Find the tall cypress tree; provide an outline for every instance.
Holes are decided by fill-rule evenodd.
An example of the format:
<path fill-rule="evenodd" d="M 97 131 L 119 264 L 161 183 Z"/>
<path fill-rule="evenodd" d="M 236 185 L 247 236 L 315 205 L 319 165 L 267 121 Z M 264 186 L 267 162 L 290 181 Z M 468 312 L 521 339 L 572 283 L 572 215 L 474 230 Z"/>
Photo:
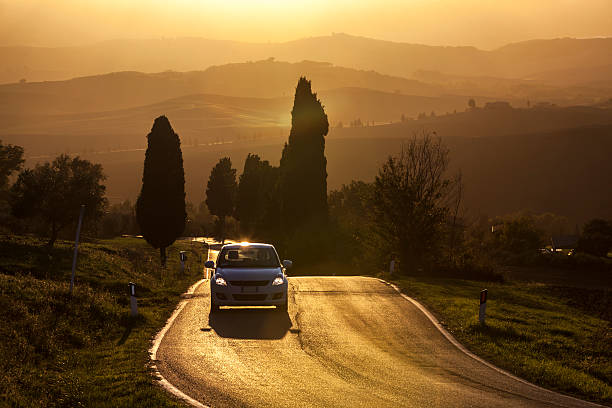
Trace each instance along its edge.
<path fill-rule="evenodd" d="M 327 219 L 327 185 L 326 158 L 324 153 L 325 141 L 329 126 L 327 116 L 321 103 L 311 89 L 311 82 L 302 76 L 297 84 L 292 112 L 292 125 L 288 142 L 284 147 L 280 164 L 280 176 L 281 220 L 284 230 L 290 234 L 303 225 L 325 223 Z"/>
<path fill-rule="evenodd" d="M 207 185 L 206 194 L 206 203 L 209 209 L 210 213 L 218 217 L 220 237 L 223 243 L 225 239 L 225 220 L 227 216 L 233 215 L 236 201 L 237 190 L 236 175 L 236 169 L 232 168 L 231 158 L 227 157 L 223 157 L 215 166 L 211 171 Z"/>
<path fill-rule="evenodd" d="M 141 191 L 136 204 L 136 213 L 141 232 L 149 244 L 160 250 L 161 263 L 165 266 L 166 262 L 166 249 L 184 232 L 186 219 L 185 198 L 185 181 L 182 154 L 179 137 L 173 130 L 168 119 L 164 115 L 155 119 L 151 132 L 147 135 L 148 145 L 145 157 Z"/>
<path fill-rule="evenodd" d="M 275 190 L 277 182 L 277 172 L 278 168 L 273 168 L 267 160 L 261 160 L 258 155 L 249 153 L 245 161 L 243 173 L 240 175 L 239 181 L 235 215 L 240 222 L 241 232 L 250 237 L 260 237 L 265 234 L 265 230 L 269 230 L 270 226 L 265 224 L 268 214 L 269 201 L 275 198 Z"/>

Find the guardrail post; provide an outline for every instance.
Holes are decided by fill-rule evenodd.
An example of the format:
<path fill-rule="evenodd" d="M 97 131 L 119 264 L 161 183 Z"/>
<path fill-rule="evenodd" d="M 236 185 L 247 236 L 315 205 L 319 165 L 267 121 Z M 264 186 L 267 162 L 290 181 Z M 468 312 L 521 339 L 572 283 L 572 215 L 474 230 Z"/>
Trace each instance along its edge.
<path fill-rule="evenodd" d="M 131 316 L 135 318 L 138 314 L 137 300 L 135 290 L 135 283 L 131 282 L 130 281 L 128 285 L 130 296 Z"/>
<path fill-rule="evenodd" d="M 74 284 L 76 264 L 77 258 L 80 233 L 83 218 L 85 210 L 85 205 L 81 205 L 76 234 L 74 252 L 73 257 L 71 277 L 69 290 L 69 294 L 72 295 Z"/>
<path fill-rule="evenodd" d="M 479 321 L 481 325 L 485 325 L 486 311 L 486 303 L 488 295 L 488 291 L 489 290 L 485 289 L 480 292 L 480 302 L 479 317 Z"/>
<path fill-rule="evenodd" d="M 180 251 L 179 253 L 180 257 L 181 267 L 181 273 L 185 274 L 184 273 L 185 271 L 185 262 L 187 259 L 187 255 L 186 251 Z"/>

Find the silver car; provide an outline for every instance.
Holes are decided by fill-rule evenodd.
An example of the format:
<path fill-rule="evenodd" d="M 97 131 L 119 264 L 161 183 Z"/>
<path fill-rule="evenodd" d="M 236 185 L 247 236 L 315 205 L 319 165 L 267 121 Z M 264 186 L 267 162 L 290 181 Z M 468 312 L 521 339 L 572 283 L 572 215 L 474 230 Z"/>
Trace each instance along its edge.
<path fill-rule="evenodd" d="M 274 246 L 267 244 L 243 243 L 224 245 L 218 255 L 216 264 L 212 261 L 207 261 L 205 266 L 215 270 L 210 282 L 211 288 L 211 313 L 217 312 L 220 306 L 276 306 L 277 310 L 286 311 L 288 303 L 287 293 L 288 283 L 285 270 L 291 267 L 291 261 L 286 260 L 281 264 Z"/>

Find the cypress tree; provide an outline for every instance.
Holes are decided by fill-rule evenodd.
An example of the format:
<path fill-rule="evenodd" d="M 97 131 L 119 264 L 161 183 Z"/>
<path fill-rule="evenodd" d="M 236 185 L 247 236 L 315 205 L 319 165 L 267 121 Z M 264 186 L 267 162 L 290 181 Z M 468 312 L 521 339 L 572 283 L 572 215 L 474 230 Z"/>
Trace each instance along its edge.
<path fill-rule="evenodd" d="M 262 237 L 272 226 L 266 225 L 271 200 L 275 199 L 275 189 L 277 181 L 277 172 L 278 168 L 273 168 L 267 160 L 262 161 L 258 155 L 249 153 L 245 161 L 243 173 L 240 175 L 239 181 L 235 215 L 240 222 L 241 231 L 251 237 L 255 236 Z"/>
<path fill-rule="evenodd" d="M 141 191 L 136 204 L 136 213 L 141 232 L 148 243 L 159 250 L 162 266 L 166 265 L 166 249 L 184 232 L 186 220 L 185 197 L 185 181 L 182 155 L 179 136 L 174 132 L 168 119 L 164 115 L 155 119 L 151 132 L 147 135 L 148 143 L 145 157 Z"/>
<path fill-rule="evenodd" d="M 237 191 L 236 174 L 236 169 L 233 169 L 231 161 L 229 157 L 225 157 L 220 160 L 211 171 L 207 185 L 206 194 L 206 203 L 211 213 L 219 218 L 219 230 L 222 242 L 224 242 L 225 236 L 225 217 L 233 215 Z"/>
<path fill-rule="evenodd" d="M 327 116 L 321 103 L 311 89 L 311 82 L 302 76 L 297 84 L 292 112 L 292 125 L 288 142 L 284 147 L 280 164 L 280 177 L 281 221 L 284 229 L 289 235 L 304 225 L 321 225 L 327 221 L 327 179 L 325 150 L 325 137 L 328 132 L 329 125 Z"/>

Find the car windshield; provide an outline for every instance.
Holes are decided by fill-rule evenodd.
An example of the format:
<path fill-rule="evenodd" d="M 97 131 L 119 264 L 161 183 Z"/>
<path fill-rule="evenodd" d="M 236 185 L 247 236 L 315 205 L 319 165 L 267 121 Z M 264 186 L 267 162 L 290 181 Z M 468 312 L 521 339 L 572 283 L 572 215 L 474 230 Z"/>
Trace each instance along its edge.
<path fill-rule="evenodd" d="M 280 267 L 280 263 L 276 252 L 272 247 L 267 247 L 239 246 L 241 247 L 233 247 L 225 248 L 219 253 L 217 264 L 220 267 L 244 268 L 265 267 Z"/>

